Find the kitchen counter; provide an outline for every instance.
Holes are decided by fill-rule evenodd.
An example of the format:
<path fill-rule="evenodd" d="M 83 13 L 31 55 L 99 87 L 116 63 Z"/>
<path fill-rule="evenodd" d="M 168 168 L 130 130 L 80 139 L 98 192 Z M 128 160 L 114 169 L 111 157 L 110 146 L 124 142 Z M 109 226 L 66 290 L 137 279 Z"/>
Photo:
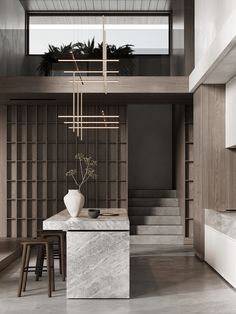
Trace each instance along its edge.
<path fill-rule="evenodd" d="M 94 219 L 88 216 L 88 209 L 83 208 L 79 216 L 80 217 L 72 218 L 66 209 L 53 216 L 44 221 L 43 222 L 43 228 L 53 230 L 62 230 L 66 231 L 71 230 L 129 230 L 130 228 L 129 221 L 126 209 L 122 208 L 100 209 L 100 213 L 105 215 L 109 213 L 115 214 L 117 216 L 104 216 L 100 215 L 98 218 Z"/>
<path fill-rule="evenodd" d="M 217 211 L 210 209 L 205 209 L 205 224 L 226 235 L 236 240 L 236 210 L 235 212 L 231 211 Z"/>
<path fill-rule="evenodd" d="M 43 229 L 48 230 L 64 230 L 67 234 L 67 298 L 129 298 L 129 280 L 130 269 L 129 256 L 129 246 L 130 238 L 129 233 L 130 225 L 126 209 L 118 208 L 100 209 L 101 214 L 105 214 L 112 213 L 116 216 L 100 216 L 95 219 L 88 217 L 87 209 L 83 209 L 78 217 L 72 218 L 66 209 L 57 214 L 49 218 L 43 222 Z"/>
<path fill-rule="evenodd" d="M 236 267 L 235 269 L 236 261 L 236 212 L 224 211 L 217 211 L 210 209 L 205 209 L 205 261 L 210 265 L 227 281 L 234 287 L 236 288 Z"/>

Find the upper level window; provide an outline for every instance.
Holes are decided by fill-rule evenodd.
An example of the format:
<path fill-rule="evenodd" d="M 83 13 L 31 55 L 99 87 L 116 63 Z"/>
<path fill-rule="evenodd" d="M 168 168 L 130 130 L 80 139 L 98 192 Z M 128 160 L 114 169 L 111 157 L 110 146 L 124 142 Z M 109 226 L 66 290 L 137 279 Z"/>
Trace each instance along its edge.
<path fill-rule="evenodd" d="M 79 42 L 86 42 L 95 38 L 95 44 L 102 42 L 102 16 L 48 15 L 29 15 L 28 20 L 28 54 L 33 55 L 41 55 L 48 51 L 48 45 L 59 46 Z M 169 35 L 170 27 L 169 14 L 165 15 L 136 15 L 138 16 L 130 15 L 106 16 L 105 25 L 107 36 L 107 43 L 116 45 L 117 47 L 127 44 L 133 44 L 134 55 L 169 55 Z"/>

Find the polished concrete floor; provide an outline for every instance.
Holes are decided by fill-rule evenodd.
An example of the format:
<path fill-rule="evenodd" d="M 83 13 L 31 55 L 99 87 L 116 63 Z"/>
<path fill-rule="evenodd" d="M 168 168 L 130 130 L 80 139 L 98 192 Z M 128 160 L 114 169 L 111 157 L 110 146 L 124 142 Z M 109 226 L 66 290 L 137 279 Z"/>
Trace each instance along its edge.
<path fill-rule="evenodd" d="M 20 262 L 19 259 L 10 266 L 0 273 L 0 314 L 23 314 L 27 313 L 42 314 L 54 313 L 59 314 L 124 314 L 128 313 L 133 314 L 190 314 L 194 313 L 215 314 L 236 314 L 236 291 L 230 286 L 216 273 L 206 264 L 200 261 L 194 257 L 191 247 L 168 247 L 149 245 L 142 246 L 136 245 L 131 248 L 132 252 L 131 257 L 131 299 L 127 300 L 66 300 L 65 282 L 64 284 L 58 274 L 56 277 L 56 291 L 51 299 L 47 297 L 46 279 L 45 275 L 41 282 L 35 282 L 33 274 L 29 275 L 27 290 L 20 299 L 16 297 L 18 282 Z"/>

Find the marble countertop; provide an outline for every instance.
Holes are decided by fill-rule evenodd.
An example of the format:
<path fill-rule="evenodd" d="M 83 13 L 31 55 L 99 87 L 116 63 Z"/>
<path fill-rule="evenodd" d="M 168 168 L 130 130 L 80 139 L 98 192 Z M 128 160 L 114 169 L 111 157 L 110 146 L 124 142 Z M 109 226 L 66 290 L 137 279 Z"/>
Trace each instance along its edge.
<path fill-rule="evenodd" d="M 216 210 L 209 209 L 205 209 L 205 224 L 223 233 L 236 240 L 236 212 L 214 211 Z"/>
<path fill-rule="evenodd" d="M 66 209 L 51 217 L 43 221 L 43 230 L 62 230 L 66 231 L 73 230 L 91 230 L 89 231 L 98 230 L 130 230 L 130 225 L 128 216 L 127 209 L 123 208 L 118 208 L 100 209 L 101 214 L 105 214 L 109 213 L 118 214 L 117 216 L 100 216 L 95 219 L 88 217 L 88 209 L 84 208 L 80 213 L 79 217 L 73 218 L 71 217 Z"/>

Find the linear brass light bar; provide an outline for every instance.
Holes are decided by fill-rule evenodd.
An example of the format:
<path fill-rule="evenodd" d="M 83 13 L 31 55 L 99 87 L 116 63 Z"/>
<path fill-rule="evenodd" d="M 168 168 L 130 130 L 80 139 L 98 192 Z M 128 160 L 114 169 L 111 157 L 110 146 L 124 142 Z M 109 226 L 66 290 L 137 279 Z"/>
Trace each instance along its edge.
<path fill-rule="evenodd" d="M 112 74 L 119 73 L 119 71 L 113 70 L 108 70 L 107 67 L 108 66 L 107 62 L 119 62 L 119 59 L 107 59 L 107 48 L 106 37 L 105 20 L 105 16 L 102 16 L 102 59 L 76 59 L 72 48 L 71 51 L 71 59 L 59 59 L 58 62 L 70 63 L 74 63 L 73 68 L 75 70 L 65 70 L 64 73 L 72 74 L 72 79 L 67 82 L 73 83 L 73 88 L 72 115 L 59 115 L 58 118 L 65 118 L 63 119 L 71 118 L 71 121 L 64 121 L 64 125 L 65 124 L 69 125 L 69 129 L 72 129 L 81 140 L 83 139 L 83 129 L 119 129 L 119 121 L 108 121 L 105 119 L 118 119 L 120 115 L 105 115 L 105 111 L 101 110 L 102 115 L 83 115 L 83 88 L 82 86 L 86 83 L 102 83 L 104 86 L 104 91 L 107 95 L 107 89 L 108 83 L 116 83 L 120 82 L 116 79 L 112 79 L 108 80 L 108 74 Z M 80 70 L 79 62 L 103 63 L 101 68 L 100 66 L 100 70 Z M 81 74 L 89 74 L 87 73 L 98 74 L 102 75 L 95 75 L 86 80 L 83 79 L 87 76 L 81 76 Z M 95 119 L 103 119 L 99 121 Z M 91 121 L 87 121 L 88 118 Z M 86 121 L 82 120 L 85 119 Z"/>
<path fill-rule="evenodd" d="M 83 83 L 103 83 L 104 85 L 104 81 L 106 83 L 119 83 L 119 81 L 115 80 L 105 80 L 107 81 L 101 80 L 83 80 Z M 70 81 L 68 82 L 73 83 L 75 82 L 70 80 Z M 82 83 L 79 81 L 75 81 L 77 84 L 77 82 Z"/>
<path fill-rule="evenodd" d="M 74 117 L 76 113 L 75 112 L 76 108 L 75 110 L 75 100 L 76 102 L 75 95 L 75 74 L 73 74 L 73 106 L 72 110 L 73 114 L 73 132 L 75 132 L 74 126 L 75 128 L 75 119 Z"/>
<path fill-rule="evenodd" d="M 119 122 L 117 121 L 104 121 L 106 122 L 102 121 L 87 121 L 79 122 L 79 121 L 74 123 L 79 124 L 119 124 Z M 73 121 L 64 121 L 64 124 L 73 124 Z"/>
<path fill-rule="evenodd" d="M 98 115 L 100 116 L 96 115 L 74 115 L 76 116 L 72 115 L 59 115 L 58 118 L 82 118 L 80 117 L 85 118 L 119 118 L 119 115 Z"/>
<path fill-rule="evenodd" d="M 102 74 L 104 72 L 101 70 L 92 70 L 76 71 L 71 71 L 67 70 L 69 71 L 64 71 L 65 75 L 66 73 L 71 74 L 75 73 L 75 74 L 79 73 L 83 74 L 90 73 L 98 74 Z M 112 74 L 119 73 L 119 71 L 112 70 L 110 71 L 106 71 L 107 74 Z"/>
<path fill-rule="evenodd" d="M 119 129 L 119 127 L 117 126 L 112 126 L 102 127 L 98 126 L 88 127 L 84 126 L 86 127 L 83 127 L 83 129 Z M 82 128 L 80 127 L 75 127 L 75 129 Z M 73 127 L 69 127 L 69 129 L 73 129 Z"/>
<path fill-rule="evenodd" d="M 119 62 L 119 59 L 104 59 L 106 60 L 102 59 L 58 59 L 58 62 L 105 62 L 103 61 L 110 62 Z"/>

